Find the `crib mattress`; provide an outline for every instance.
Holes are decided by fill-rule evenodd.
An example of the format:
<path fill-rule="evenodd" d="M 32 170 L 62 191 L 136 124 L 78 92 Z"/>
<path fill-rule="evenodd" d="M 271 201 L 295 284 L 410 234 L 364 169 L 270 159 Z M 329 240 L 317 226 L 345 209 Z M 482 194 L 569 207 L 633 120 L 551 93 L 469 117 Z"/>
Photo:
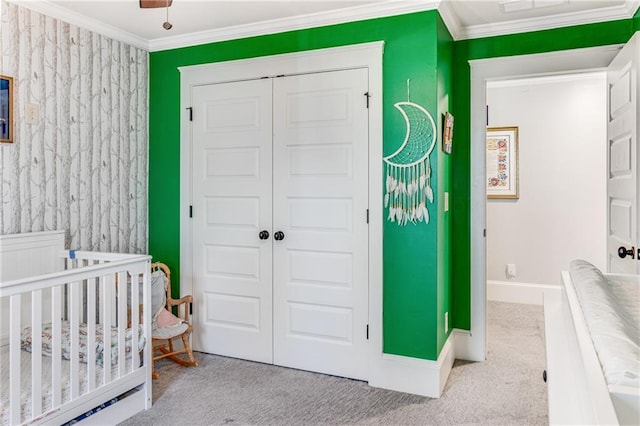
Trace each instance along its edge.
<path fill-rule="evenodd" d="M 640 388 L 640 282 L 606 278 L 593 265 L 583 261 L 573 261 L 571 267 L 571 275 L 589 331 L 608 385 L 625 386 Z"/>
<path fill-rule="evenodd" d="M 607 383 L 611 385 L 630 386 L 636 388 L 640 388 L 640 308 L 640 283 L 608 279 L 608 283 L 614 295 L 615 300 L 618 324 L 613 325 L 606 320 L 609 315 L 595 319 L 606 326 L 600 326 L 601 330 L 600 335 L 596 336 L 599 356 L 605 372 Z"/>
<path fill-rule="evenodd" d="M 635 337 L 636 345 L 640 337 L 639 333 L 640 323 L 640 282 L 633 282 L 607 277 L 608 283 L 616 298 L 620 309 L 618 313 L 623 317 L 624 321 L 630 324 L 630 326 L 634 327 L 631 331 L 636 332 L 631 337 Z"/>
<path fill-rule="evenodd" d="M 10 371 L 8 346 L 1 346 L 0 351 L 0 425 L 8 425 L 10 420 L 9 413 L 9 379 Z M 31 419 L 32 415 L 31 390 L 31 353 L 21 350 L 21 419 Z M 53 398 L 52 393 L 52 359 L 47 356 L 42 356 L 42 373 L 41 377 L 42 409 L 43 416 L 52 409 Z M 63 404 L 71 401 L 70 361 L 62 359 L 61 365 L 62 371 L 61 395 Z M 88 365 L 80 362 L 79 375 L 79 396 L 88 392 Z M 97 387 L 104 383 L 104 369 L 96 364 L 95 373 L 95 383 Z M 131 371 L 131 359 L 129 356 L 126 361 L 126 371 Z M 117 377 L 117 369 L 115 365 L 111 370 L 111 377 Z"/>

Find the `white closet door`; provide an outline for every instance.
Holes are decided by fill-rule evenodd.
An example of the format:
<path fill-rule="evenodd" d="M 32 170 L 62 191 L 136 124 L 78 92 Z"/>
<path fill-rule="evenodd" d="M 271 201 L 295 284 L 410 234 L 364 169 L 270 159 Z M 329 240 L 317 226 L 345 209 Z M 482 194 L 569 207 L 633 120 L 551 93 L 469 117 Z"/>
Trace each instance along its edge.
<path fill-rule="evenodd" d="M 368 74 L 366 68 L 279 78 L 274 80 L 274 199 L 273 232 L 283 232 L 285 239 L 273 241 L 274 253 L 274 364 L 359 379 L 367 379 L 368 263 L 368 228 L 367 221 L 368 195 L 368 113 L 365 94 L 368 89 Z"/>
<path fill-rule="evenodd" d="M 194 320 L 194 348 L 200 351 L 264 362 L 272 363 L 272 238 L 259 239 L 259 231 L 266 230 L 271 233 L 272 204 L 272 145 L 272 85 L 270 79 L 209 85 L 195 88 L 193 94 L 193 220 Z"/>
<path fill-rule="evenodd" d="M 637 206 L 640 188 L 638 169 L 640 161 L 640 152 L 638 148 L 638 132 L 640 131 L 638 123 L 638 98 L 640 94 L 640 33 L 636 33 L 613 60 L 607 70 L 608 92 L 609 103 L 608 108 L 608 170 L 608 233 L 607 244 L 609 272 L 632 274 L 640 274 L 640 211 Z"/>

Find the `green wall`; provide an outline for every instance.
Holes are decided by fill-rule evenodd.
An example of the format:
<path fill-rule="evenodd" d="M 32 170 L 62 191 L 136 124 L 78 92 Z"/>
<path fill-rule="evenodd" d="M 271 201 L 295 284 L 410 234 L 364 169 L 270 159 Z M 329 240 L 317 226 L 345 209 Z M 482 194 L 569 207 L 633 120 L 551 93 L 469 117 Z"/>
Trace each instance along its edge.
<path fill-rule="evenodd" d="M 436 150 L 438 157 L 438 180 L 441 184 L 438 191 L 438 200 L 444 200 L 444 193 L 449 191 L 449 196 L 452 196 L 452 158 L 455 154 L 455 147 L 451 154 L 446 154 L 442 151 L 443 119 L 446 112 L 453 113 L 453 95 L 452 91 L 453 77 L 453 56 L 454 42 L 443 20 L 438 16 L 437 25 L 438 47 L 437 51 L 438 57 L 437 86 L 438 100 L 438 145 Z M 438 209 L 438 230 L 437 295 L 438 306 L 436 311 L 437 319 L 437 347 L 439 353 L 451 331 L 451 323 L 445 333 L 444 313 L 452 314 L 451 283 L 451 226 L 452 222 L 451 218 L 452 210 L 444 212 L 444 206 L 440 205 Z"/>
<path fill-rule="evenodd" d="M 431 157 L 433 190 L 436 195 L 435 203 L 428 206 L 432 223 L 400 227 L 385 220 L 383 232 L 383 301 L 384 352 L 435 360 L 448 335 L 444 330 L 444 313 L 449 311 L 449 328 L 470 329 L 470 94 L 470 76 L 468 60 L 545 52 L 626 42 L 634 32 L 640 30 L 640 11 L 631 19 L 535 32 L 454 42 L 436 11 L 418 13 L 242 39 L 150 53 L 150 98 L 149 249 L 154 258 L 167 262 L 174 272 L 174 293 L 178 294 L 179 255 L 179 125 L 179 73 L 176 67 L 384 40 L 383 76 L 383 151 L 386 156 L 395 150 L 404 137 L 404 122 L 392 104 L 406 99 L 406 80 L 411 79 L 411 99 L 431 112 L 438 125 L 438 145 Z M 441 152 L 442 113 L 452 111 L 455 118 L 453 153 L 450 157 Z M 441 204 L 445 190 L 450 193 L 450 211 L 445 214 Z"/>
<path fill-rule="evenodd" d="M 451 64 L 451 40 L 436 11 L 424 12 L 222 42 L 150 53 L 149 180 L 149 250 L 155 259 L 165 261 L 172 269 L 174 277 L 179 277 L 179 185 L 180 180 L 179 137 L 180 120 L 179 91 L 180 76 L 176 67 L 384 40 L 383 75 L 383 155 L 391 154 L 404 139 L 405 127 L 402 117 L 393 107 L 394 102 L 407 100 L 406 81 L 411 79 L 411 101 L 424 106 L 439 123 L 439 115 L 449 107 L 443 100 L 450 90 L 449 71 L 441 71 Z M 410 224 L 404 227 L 385 221 L 383 231 L 383 320 L 384 352 L 434 360 L 444 342 L 442 325 L 443 309 L 449 309 L 449 272 L 449 255 L 441 253 L 440 246 L 447 243 L 449 222 L 440 212 L 443 188 L 449 183 L 449 159 L 443 159 L 439 143 L 431 157 L 433 189 L 438 198 L 428 208 L 432 219 L 430 224 Z M 175 278 L 174 293 L 178 292 L 178 282 Z"/>
<path fill-rule="evenodd" d="M 468 60 L 539 53 L 614 44 L 627 42 L 638 27 L 639 17 L 637 12 L 635 18 L 631 19 L 534 32 L 459 41 L 454 43 L 454 113 L 455 119 L 453 167 L 454 171 L 453 186 L 454 197 L 452 207 L 454 212 L 452 241 L 455 264 L 452 277 L 453 305 L 452 325 L 456 328 L 470 329 L 470 207 L 470 73 Z"/>

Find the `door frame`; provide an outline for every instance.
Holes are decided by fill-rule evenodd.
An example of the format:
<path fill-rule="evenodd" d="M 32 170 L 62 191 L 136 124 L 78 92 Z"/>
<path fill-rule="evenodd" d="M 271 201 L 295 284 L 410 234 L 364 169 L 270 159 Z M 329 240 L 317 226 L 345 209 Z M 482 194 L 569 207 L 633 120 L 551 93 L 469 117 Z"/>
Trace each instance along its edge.
<path fill-rule="evenodd" d="M 369 220 L 368 241 L 369 341 L 368 349 L 369 379 L 376 376 L 376 360 L 382 357 L 383 344 L 382 325 L 382 231 L 383 224 L 382 195 L 382 123 L 383 92 L 382 87 L 382 62 L 384 41 L 322 49 L 197 65 L 180 67 L 180 134 L 180 294 L 193 294 L 192 222 L 189 215 L 192 202 L 191 162 L 192 158 L 192 139 L 189 112 L 192 89 L 198 86 L 236 81 L 252 80 L 261 78 L 362 68 L 368 68 L 370 102 L 369 107 L 368 135 L 369 153 L 368 172 Z"/>
<path fill-rule="evenodd" d="M 470 101 L 471 113 L 470 132 L 471 182 L 470 226 L 471 242 L 471 329 L 467 331 L 458 331 L 456 335 L 456 358 L 477 361 L 485 361 L 487 352 L 487 311 L 486 238 L 484 234 L 486 227 L 485 148 L 486 130 L 486 82 L 491 81 L 559 74 L 575 74 L 587 72 L 604 71 L 623 45 L 612 45 L 550 52 L 546 53 L 473 60 L 469 60 L 471 86 Z"/>

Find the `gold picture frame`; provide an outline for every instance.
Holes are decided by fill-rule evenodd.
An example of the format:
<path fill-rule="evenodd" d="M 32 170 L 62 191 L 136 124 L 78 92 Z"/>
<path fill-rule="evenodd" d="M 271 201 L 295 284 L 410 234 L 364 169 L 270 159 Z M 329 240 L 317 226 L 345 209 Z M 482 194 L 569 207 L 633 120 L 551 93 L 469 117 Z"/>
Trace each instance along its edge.
<path fill-rule="evenodd" d="M 519 193 L 518 146 L 518 127 L 492 127 L 486 129 L 486 188 L 487 198 L 492 199 L 519 199 Z"/>
<path fill-rule="evenodd" d="M 13 93 L 13 78 L 8 76 L 0 75 L 0 142 L 7 143 L 12 143 L 14 140 L 14 111 L 13 106 L 14 102 Z"/>

